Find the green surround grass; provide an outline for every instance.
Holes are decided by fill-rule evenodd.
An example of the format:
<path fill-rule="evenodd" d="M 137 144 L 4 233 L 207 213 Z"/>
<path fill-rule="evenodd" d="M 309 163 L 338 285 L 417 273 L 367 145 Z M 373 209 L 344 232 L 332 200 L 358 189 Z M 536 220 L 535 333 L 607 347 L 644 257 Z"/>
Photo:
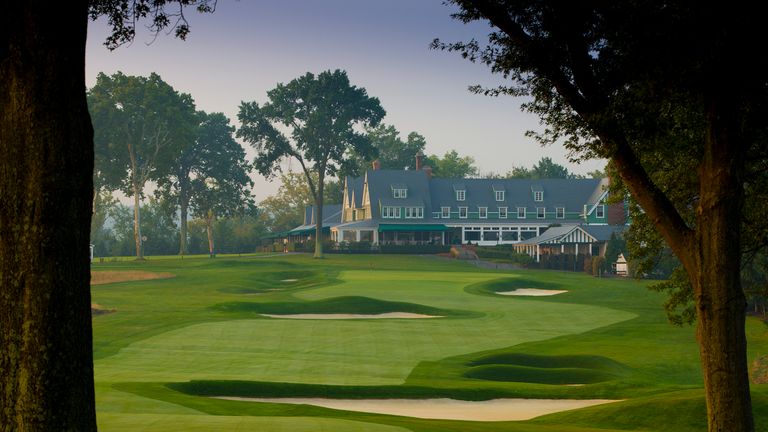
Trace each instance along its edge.
<path fill-rule="evenodd" d="M 215 259 L 150 259 L 145 263 L 126 262 L 94 264 L 94 269 L 165 271 L 177 274 L 177 278 L 92 286 L 93 301 L 118 312 L 94 317 L 94 345 L 100 430 L 315 430 L 510 431 L 701 430 L 703 407 L 700 372 L 693 328 L 676 328 L 667 324 L 660 306 L 664 298 L 634 281 L 597 279 L 578 274 L 541 271 L 500 272 L 480 269 L 462 262 L 403 256 L 332 256 L 316 261 L 304 255 Z M 526 422 L 464 422 L 415 419 L 308 407 L 227 401 L 195 396 L 190 382 L 270 395 L 298 392 L 308 395 L 422 397 L 452 397 L 471 400 L 492 397 L 581 398 L 620 398 L 628 401 L 546 416 Z M 300 308 L 302 314 L 315 307 L 330 309 L 356 306 L 380 310 L 399 304 L 467 314 L 434 320 L 344 320 L 320 321 L 253 319 L 254 310 L 225 310 L 213 306 L 226 304 Z M 766 326 L 751 318 L 747 324 L 750 360 L 768 353 Z M 545 298 L 505 297 L 494 293 L 518 288 L 565 289 L 570 292 Z M 768 390 L 754 386 L 757 430 L 768 431 Z M 561 386 L 587 373 L 602 375 L 600 379 L 580 387 Z M 471 376 L 474 369 L 495 371 L 481 379 Z M 332 313 L 360 313 L 336 310 Z"/>

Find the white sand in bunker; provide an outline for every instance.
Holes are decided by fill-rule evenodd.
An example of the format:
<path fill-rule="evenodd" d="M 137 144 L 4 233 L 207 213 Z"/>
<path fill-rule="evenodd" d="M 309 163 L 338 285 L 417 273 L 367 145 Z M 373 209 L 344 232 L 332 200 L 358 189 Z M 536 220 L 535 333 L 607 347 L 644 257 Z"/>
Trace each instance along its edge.
<path fill-rule="evenodd" d="M 281 282 L 296 282 L 299 280 L 297 279 L 285 279 L 281 280 Z"/>
<path fill-rule="evenodd" d="M 388 312 L 390 313 L 374 314 L 261 314 L 259 315 L 272 318 L 293 319 L 307 319 L 314 320 L 325 319 L 329 320 L 348 319 L 415 319 L 436 318 L 440 318 L 443 316 L 436 316 L 412 313 L 398 312 Z"/>
<path fill-rule="evenodd" d="M 309 398 L 262 398 L 216 397 L 220 399 L 243 401 L 312 405 L 334 409 L 432 419 L 483 421 L 506 421 L 527 420 L 548 414 L 614 402 L 618 400 L 565 400 L 537 399 L 496 399 L 485 401 L 465 401 L 445 398 L 435 399 L 372 399 L 364 400 Z"/>
<path fill-rule="evenodd" d="M 161 272 L 153 272 L 132 270 L 130 271 L 92 271 L 91 276 L 90 285 L 96 285 L 132 281 L 159 279 L 173 278 L 175 275 L 171 273 Z"/>
<path fill-rule="evenodd" d="M 565 290 L 547 290 L 531 288 L 521 288 L 511 291 L 496 292 L 500 295 L 515 296 L 550 296 L 565 293 L 569 291 Z"/>

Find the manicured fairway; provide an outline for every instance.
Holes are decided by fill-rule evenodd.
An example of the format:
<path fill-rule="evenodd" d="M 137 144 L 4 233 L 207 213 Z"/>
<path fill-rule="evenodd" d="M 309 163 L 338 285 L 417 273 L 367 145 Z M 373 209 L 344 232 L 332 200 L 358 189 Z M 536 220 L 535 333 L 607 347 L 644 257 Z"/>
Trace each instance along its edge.
<path fill-rule="evenodd" d="M 129 262 L 94 264 L 93 271 L 136 270 L 173 273 L 173 278 L 92 286 L 93 302 L 116 312 L 94 316 L 94 344 L 99 425 L 102 430 L 257 430 L 274 431 L 519 430 L 564 431 L 597 428 L 621 430 L 698 430 L 702 424 L 701 382 L 693 329 L 667 325 L 660 305 L 664 298 L 634 281 L 597 279 L 578 274 L 522 271 L 510 272 L 482 270 L 468 264 L 425 257 L 389 256 L 331 256 L 321 262 L 299 254 L 289 256 L 204 259 L 153 259 L 141 264 Z M 222 393 L 226 396 L 275 396 L 360 398 L 375 397 L 451 398 L 473 400 L 503 397 L 628 399 L 621 403 L 541 417 L 532 421 L 491 423 L 429 420 L 332 410 L 314 407 L 215 400 L 202 395 Z M 428 319 L 298 320 L 262 317 L 259 312 L 280 313 L 344 313 L 425 312 L 444 317 Z M 665 399 L 690 407 L 668 426 L 646 418 L 655 410 L 665 408 Z M 766 330 L 750 322 L 750 356 L 768 355 Z M 524 287 L 569 291 L 549 297 L 520 297 L 495 294 Z M 768 392 L 755 385 L 758 430 L 766 430 L 763 420 Z M 642 418 L 636 428 L 625 420 L 632 411 Z M 564 383 L 587 384 L 575 387 Z"/>

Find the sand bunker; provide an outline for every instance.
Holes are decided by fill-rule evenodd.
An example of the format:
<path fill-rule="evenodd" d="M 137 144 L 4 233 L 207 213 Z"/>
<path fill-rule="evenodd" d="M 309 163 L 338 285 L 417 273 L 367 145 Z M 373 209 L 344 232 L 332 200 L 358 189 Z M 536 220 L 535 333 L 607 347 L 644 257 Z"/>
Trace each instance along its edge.
<path fill-rule="evenodd" d="M 498 292 L 496 293 L 500 295 L 515 296 L 550 296 L 565 293 L 569 291 L 565 290 L 547 290 L 531 288 L 522 288 L 511 291 Z"/>
<path fill-rule="evenodd" d="M 299 280 L 297 279 L 285 279 L 281 280 L 281 282 L 295 282 Z"/>
<path fill-rule="evenodd" d="M 171 273 L 161 273 L 134 270 L 130 271 L 92 271 L 91 276 L 90 285 L 96 285 L 114 283 L 118 282 L 133 281 L 157 279 L 163 279 L 175 277 L 175 275 Z"/>
<path fill-rule="evenodd" d="M 273 318 L 296 319 L 311 319 L 315 320 L 326 319 L 330 320 L 337 319 L 412 319 L 435 318 L 439 318 L 442 316 L 437 316 L 400 312 L 389 312 L 391 313 L 373 314 L 283 314 L 259 314 L 262 316 Z"/>
<path fill-rule="evenodd" d="M 497 399 L 485 401 L 464 401 L 444 398 L 438 399 L 380 399 L 358 400 L 314 398 L 261 398 L 217 397 L 217 399 L 258 402 L 313 405 L 335 409 L 431 419 L 483 421 L 503 421 L 528 420 L 542 415 L 614 402 L 617 400 L 559 400 L 537 399 Z"/>
<path fill-rule="evenodd" d="M 102 315 L 116 312 L 116 309 L 112 308 L 107 308 L 103 306 L 98 304 L 92 303 L 91 306 L 91 311 L 92 315 Z"/>

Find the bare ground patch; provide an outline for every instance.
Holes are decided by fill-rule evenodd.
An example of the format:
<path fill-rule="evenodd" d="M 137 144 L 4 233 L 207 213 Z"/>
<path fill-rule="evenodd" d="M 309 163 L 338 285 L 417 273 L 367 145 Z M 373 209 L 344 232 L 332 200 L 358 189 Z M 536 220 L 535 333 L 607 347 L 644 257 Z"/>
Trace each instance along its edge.
<path fill-rule="evenodd" d="M 98 304 L 92 303 L 91 306 L 91 310 L 92 316 L 102 315 L 116 312 L 117 310 L 113 308 L 107 308 L 103 306 Z"/>
<path fill-rule="evenodd" d="M 121 282 L 171 278 L 176 276 L 174 274 L 165 272 L 152 272 L 137 270 L 127 270 L 123 271 L 91 271 L 91 276 L 90 285 L 97 285 Z"/>
<path fill-rule="evenodd" d="M 255 398 L 233 397 L 215 397 L 218 399 L 257 402 L 311 405 L 334 409 L 431 419 L 483 421 L 514 421 L 527 420 L 544 415 L 619 401 L 614 400 L 516 399 L 496 399 L 485 401 L 465 401 L 445 398 L 433 399 L 371 399 L 365 400 L 314 398 Z"/>

